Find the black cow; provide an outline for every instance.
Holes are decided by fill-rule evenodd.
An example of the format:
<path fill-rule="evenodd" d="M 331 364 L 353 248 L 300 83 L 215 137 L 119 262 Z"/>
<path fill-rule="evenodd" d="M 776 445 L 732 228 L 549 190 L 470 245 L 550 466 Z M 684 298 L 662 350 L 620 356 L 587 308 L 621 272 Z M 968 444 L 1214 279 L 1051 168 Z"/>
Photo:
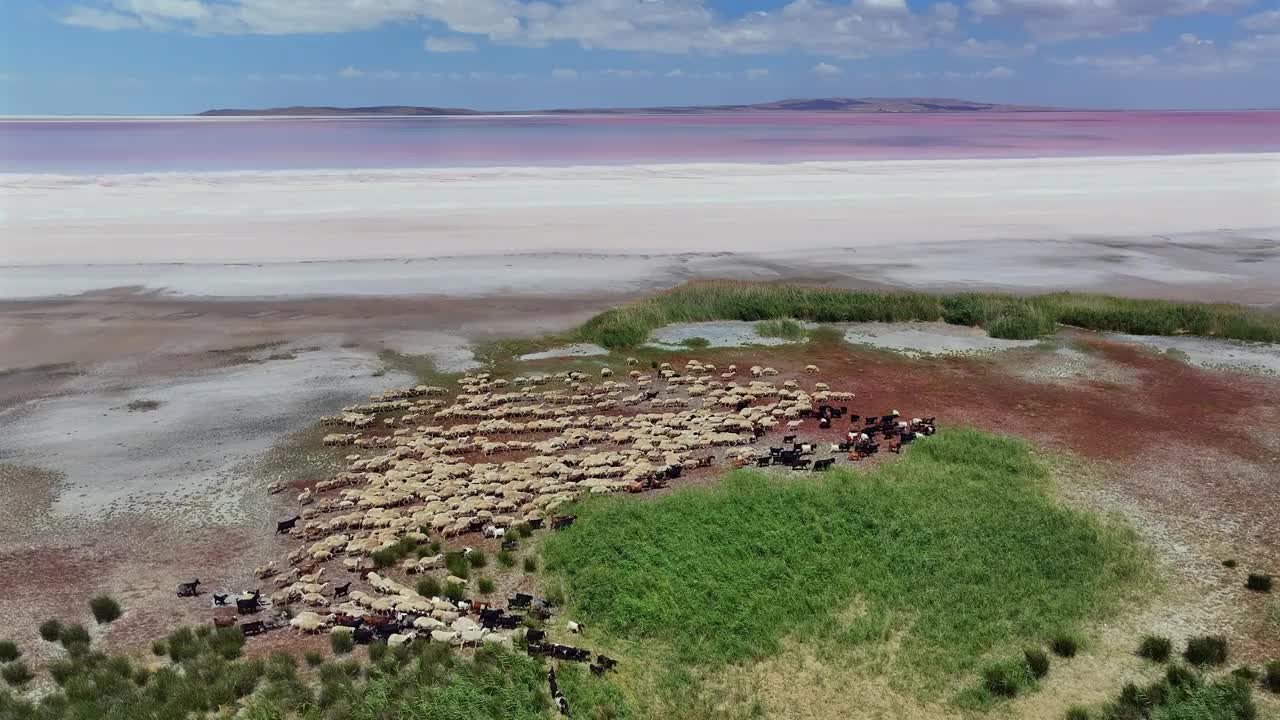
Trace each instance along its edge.
<path fill-rule="evenodd" d="M 179 584 L 177 587 L 177 597 L 195 597 L 199 595 L 198 586 L 202 582 L 198 579 L 196 579 L 191 582 Z"/>
<path fill-rule="evenodd" d="M 290 519 L 278 522 L 277 527 L 276 534 L 289 534 L 301 518 L 299 514 Z"/>
<path fill-rule="evenodd" d="M 261 634 L 266 631 L 265 623 L 261 621 L 253 621 L 251 622 L 243 623 L 239 626 L 244 636 L 252 636 Z"/>

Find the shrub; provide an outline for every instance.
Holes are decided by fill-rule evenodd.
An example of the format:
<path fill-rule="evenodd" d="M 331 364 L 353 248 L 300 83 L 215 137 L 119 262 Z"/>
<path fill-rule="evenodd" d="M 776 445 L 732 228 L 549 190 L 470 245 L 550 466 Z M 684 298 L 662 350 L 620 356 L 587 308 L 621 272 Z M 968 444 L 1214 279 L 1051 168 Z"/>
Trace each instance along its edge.
<path fill-rule="evenodd" d="M 379 640 L 375 640 L 368 645 L 368 655 L 370 662 L 377 663 L 384 658 L 388 650 L 387 644 L 383 641 Z"/>
<path fill-rule="evenodd" d="M 525 522 L 515 526 L 515 533 L 521 538 L 527 538 L 531 536 L 533 532 L 532 526 L 529 523 Z"/>
<path fill-rule="evenodd" d="M 162 640 L 157 640 L 152 643 L 151 649 L 154 655 L 159 656 L 165 656 L 167 653 L 167 648 L 165 642 Z"/>
<path fill-rule="evenodd" d="M 475 568 L 484 568 L 487 564 L 487 556 L 482 550 L 475 550 L 466 556 L 471 566 Z"/>
<path fill-rule="evenodd" d="M 1048 674 L 1050 667 L 1050 660 L 1047 653 L 1037 648 L 1035 649 L 1028 649 L 1024 651 L 1024 657 L 1028 667 L 1035 678 L 1039 679 L 1044 677 Z"/>
<path fill-rule="evenodd" d="M 72 645 L 83 645 L 87 646 L 90 642 L 90 636 L 88 631 L 82 624 L 74 623 L 63 627 L 59 639 L 62 645 L 69 650 L 71 650 Z"/>
<path fill-rule="evenodd" d="M 57 619 L 48 619 L 39 626 L 39 634 L 42 639 L 49 642 L 57 642 L 61 635 L 63 628 L 61 621 Z"/>
<path fill-rule="evenodd" d="M 1088 710 L 1082 706 L 1074 705 L 1067 709 L 1065 716 L 1065 720 L 1090 720 L 1090 714 Z"/>
<path fill-rule="evenodd" d="M 0 676 L 10 685 L 16 687 L 24 685 L 34 677 L 25 662 L 18 661 L 5 664 L 0 671 Z"/>
<path fill-rule="evenodd" d="M 394 548 L 386 548 L 373 552 L 370 556 L 376 568 L 383 569 L 393 566 L 398 561 L 399 557 Z"/>
<path fill-rule="evenodd" d="M 467 579 L 469 575 L 470 567 L 468 562 L 461 552 L 448 552 L 445 557 L 446 568 L 450 574 L 463 579 Z"/>
<path fill-rule="evenodd" d="M 683 339 L 679 344 L 687 348 L 694 349 L 701 349 L 709 347 L 711 343 L 709 340 L 703 337 L 695 337 L 697 336 Z"/>
<path fill-rule="evenodd" d="M 497 554 L 496 558 L 498 562 L 502 567 L 509 568 L 513 566 L 515 562 L 515 559 L 513 555 L 509 550 L 503 549 Z"/>
<path fill-rule="evenodd" d="M 1015 697 L 1020 691 L 1032 683 L 1031 671 L 1024 659 L 1005 661 L 990 665 L 982 670 L 982 685 L 992 696 L 1010 698 Z"/>
<path fill-rule="evenodd" d="M 431 553 L 435 554 L 439 553 L 442 547 L 440 541 L 432 541 L 429 546 Z"/>
<path fill-rule="evenodd" d="M 1233 569 L 1237 567 L 1237 561 L 1233 559 L 1227 559 L 1221 562 L 1223 566 L 1229 569 Z"/>
<path fill-rule="evenodd" d="M 1056 636 L 1050 641 L 1050 648 L 1053 653 L 1061 657 L 1068 658 L 1074 657 L 1078 651 L 1080 644 L 1078 638 L 1070 634 L 1063 633 Z"/>
<path fill-rule="evenodd" d="M 91 611 L 98 624 L 107 624 L 119 618 L 122 613 L 121 607 L 115 599 L 107 595 L 103 594 L 92 598 L 89 603 Z"/>
<path fill-rule="evenodd" d="M 1246 588 L 1254 591 L 1267 593 L 1271 591 L 1273 583 L 1273 579 L 1271 575 L 1267 574 L 1258 574 L 1250 573 L 1246 581 Z"/>
<path fill-rule="evenodd" d="M 354 648 L 354 640 L 351 633 L 343 632 L 339 632 L 330 634 L 330 644 L 334 653 L 340 655 L 349 653 Z"/>
<path fill-rule="evenodd" d="M 1280 694 L 1280 660 L 1271 660 L 1265 666 L 1265 672 L 1262 679 L 1262 683 L 1270 692 Z"/>
<path fill-rule="evenodd" d="M 1138 656 L 1160 663 L 1168 662 L 1172 652 L 1172 643 L 1170 639 L 1163 637 L 1147 635 L 1141 639 L 1137 652 Z"/>
<path fill-rule="evenodd" d="M 486 577 L 479 579 L 479 591 L 483 594 L 491 594 L 496 588 L 495 582 L 491 578 Z"/>
<path fill-rule="evenodd" d="M 1221 636 L 1202 636 L 1189 639 L 1183 655 L 1186 660 L 1196 666 L 1215 665 L 1223 665 L 1229 657 L 1227 639 Z"/>
<path fill-rule="evenodd" d="M 545 600 L 555 606 L 563 605 L 565 600 L 564 589 L 559 585 L 555 585 L 546 589 Z"/>
<path fill-rule="evenodd" d="M 528 573 L 532 573 L 537 571 L 538 564 L 536 556 L 526 556 L 523 560 L 522 566 L 524 571 Z"/>
<path fill-rule="evenodd" d="M 324 659 L 322 654 L 317 651 L 309 651 L 304 654 L 304 659 L 309 667 L 317 667 L 323 663 Z"/>
<path fill-rule="evenodd" d="M 20 657 L 21 653 L 15 642 L 11 640 L 0 640 L 0 662 L 7 662 L 16 660 Z"/>
<path fill-rule="evenodd" d="M 1183 665 L 1175 664 L 1169 666 L 1166 671 L 1165 678 L 1166 683 L 1171 687 L 1178 688 L 1184 688 L 1193 687 L 1199 684 L 1199 676 L 1194 672 Z"/>
<path fill-rule="evenodd" d="M 465 596 L 465 592 L 463 586 L 458 583 L 451 582 L 446 584 L 444 591 L 444 596 L 448 599 L 455 602 L 461 601 Z"/>
<path fill-rule="evenodd" d="M 419 595 L 428 598 L 439 596 L 441 593 L 441 586 L 438 580 L 434 577 L 427 576 L 419 580 L 416 585 L 416 590 Z"/>

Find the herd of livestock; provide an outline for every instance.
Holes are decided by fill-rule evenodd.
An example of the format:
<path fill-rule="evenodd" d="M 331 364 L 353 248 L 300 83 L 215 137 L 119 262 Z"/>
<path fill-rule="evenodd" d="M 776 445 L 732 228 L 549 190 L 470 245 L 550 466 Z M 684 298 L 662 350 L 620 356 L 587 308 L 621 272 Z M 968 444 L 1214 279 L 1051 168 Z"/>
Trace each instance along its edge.
<path fill-rule="evenodd" d="M 232 598 L 215 594 L 215 605 L 228 607 L 215 621 L 219 625 L 239 623 L 247 635 L 287 624 L 304 633 L 350 633 L 357 643 L 382 639 L 393 645 L 425 640 L 470 646 L 494 644 L 511 648 L 518 637 L 528 652 L 568 660 L 590 661 L 589 651 L 548 642 L 541 630 L 525 630 L 526 618 L 546 619 L 553 610 L 548 602 L 518 593 L 504 602 L 426 597 L 392 575 L 439 575 L 442 581 L 466 588 L 468 580 L 447 574 L 445 554 L 414 556 L 376 570 L 373 555 L 408 542 L 421 543 L 475 533 L 498 539 L 518 525 L 562 527 L 572 521 L 557 511 L 583 494 L 638 492 L 663 487 L 684 473 L 717 464 L 824 471 L 841 458 L 858 461 L 884 448 L 893 451 L 934 430 L 933 418 L 903 419 L 896 410 L 865 418 L 847 409 L 855 394 L 803 377 L 820 374 L 811 364 L 799 378 L 777 382 L 778 371 L 757 365 L 745 371 L 692 360 L 678 367 L 663 363 L 645 369 L 629 358 L 627 376 L 615 378 L 611 368 L 600 368 L 598 379 L 576 371 L 502 379 L 483 372 L 463 376 L 453 397 L 444 387 L 423 386 L 384 393 L 322 421 L 343 429 L 325 436 L 324 444 L 353 447 L 345 470 L 308 488 L 299 495 L 300 515 L 278 523 L 277 531 L 303 541 L 288 557 L 289 570 L 280 572 L 272 562 L 256 573 L 276 586 L 267 598 L 257 591 Z M 591 670 L 604 673 L 614 665 L 608 657 L 598 655 Z M 179 595 L 198 595 L 199 580 L 179 586 Z M 781 435 L 781 444 L 761 442 Z"/>

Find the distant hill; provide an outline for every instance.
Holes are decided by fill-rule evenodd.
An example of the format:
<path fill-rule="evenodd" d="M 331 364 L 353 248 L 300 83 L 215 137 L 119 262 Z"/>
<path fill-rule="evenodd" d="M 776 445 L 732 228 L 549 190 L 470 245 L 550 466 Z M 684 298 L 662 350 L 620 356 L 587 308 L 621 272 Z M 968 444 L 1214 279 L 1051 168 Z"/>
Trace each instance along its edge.
<path fill-rule="evenodd" d="M 284 116 L 315 117 L 348 116 L 431 116 L 498 115 L 524 113 L 559 114 L 694 114 L 752 112 L 788 112 L 895 113 L 968 112 L 1024 112 L 1053 110 L 1057 108 L 992 103 L 946 98 L 816 98 L 812 99 L 789 99 L 765 103 L 728 105 L 635 107 L 629 108 L 564 108 L 540 110 L 487 112 L 461 108 L 405 106 L 333 107 L 302 106 L 262 109 L 216 109 L 203 112 L 199 116 Z"/>

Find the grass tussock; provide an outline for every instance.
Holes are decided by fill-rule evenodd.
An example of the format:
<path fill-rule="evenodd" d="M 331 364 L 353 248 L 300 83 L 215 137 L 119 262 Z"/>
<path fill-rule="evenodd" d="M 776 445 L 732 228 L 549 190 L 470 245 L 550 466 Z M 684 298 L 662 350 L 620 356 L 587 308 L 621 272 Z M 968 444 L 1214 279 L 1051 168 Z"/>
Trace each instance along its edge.
<path fill-rule="evenodd" d="M 11 640 L 0 640 L 0 662 L 8 662 L 16 660 L 21 656 L 21 651 L 15 642 Z"/>
<path fill-rule="evenodd" d="M 642 345 L 654 329 L 674 323 L 726 320 L 757 321 L 863 322 L 936 321 L 984 328 L 993 338 L 1030 339 L 1050 335 L 1058 324 L 1094 330 L 1149 335 L 1185 334 L 1254 341 L 1280 342 L 1280 314 L 1233 305 L 1129 299 L 1111 296 L 1060 293 L 1028 297 L 994 294 L 931 295 L 922 293 L 857 291 L 760 283 L 719 281 L 690 283 L 631 305 L 610 310 L 589 320 L 578 332 L 579 338 L 614 350 Z"/>
<path fill-rule="evenodd" d="M 547 538 L 543 552 L 547 569 L 564 578 L 574 616 L 624 639 L 652 639 L 670 646 L 678 662 L 707 666 L 773 655 L 783 637 L 823 636 L 846 648 L 902 632 L 897 666 L 917 679 L 916 685 L 954 684 L 987 654 L 1015 642 L 1037 641 L 1111 607 L 1123 587 L 1142 574 L 1143 562 L 1130 534 L 1053 503 L 1045 490 L 1046 470 L 1020 441 L 957 428 L 920 442 L 903 460 L 865 474 L 840 471 L 805 482 L 781 482 L 756 472 L 737 471 L 714 489 L 688 489 L 646 504 L 601 497 L 580 504 L 575 526 Z M 840 621 L 836 615 L 857 597 L 867 604 L 867 612 L 853 621 Z"/>
<path fill-rule="evenodd" d="M 1144 687 L 1128 682 L 1115 699 L 1104 704 L 1097 716 L 1106 720 L 1256 720 L 1258 711 L 1252 698 L 1251 681 L 1232 674 L 1214 681 L 1182 666 L 1172 665 L 1164 677 Z"/>
<path fill-rule="evenodd" d="M 760 321 L 755 328 L 756 334 L 762 337 L 778 338 L 795 341 L 806 339 L 808 335 L 808 331 L 802 323 L 789 318 Z"/>
<path fill-rule="evenodd" d="M 1166 663 L 1172 655 L 1172 641 L 1166 637 L 1146 635 L 1140 641 L 1136 655 L 1158 663 Z"/>
<path fill-rule="evenodd" d="M 1226 638 L 1221 636 L 1201 636 L 1189 638 L 1183 656 L 1186 661 L 1195 666 L 1219 666 L 1225 664 L 1229 658 L 1228 642 Z"/>
<path fill-rule="evenodd" d="M 119 618 L 123 612 L 119 602 L 110 596 L 104 594 L 96 596 L 89 601 L 91 611 L 95 619 L 98 624 L 107 624 L 112 622 Z"/>
<path fill-rule="evenodd" d="M 40 637 L 47 642 L 56 642 L 60 639 L 63 629 L 61 621 L 55 618 L 44 621 L 39 627 L 38 630 Z"/>
<path fill-rule="evenodd" d="M 1246 580 L 1246 588 L 1256 592 L 1267 593 L 1271 592 L 1273 585 L 1273 576 L 1266 574 L 1250 573 Z"/>

